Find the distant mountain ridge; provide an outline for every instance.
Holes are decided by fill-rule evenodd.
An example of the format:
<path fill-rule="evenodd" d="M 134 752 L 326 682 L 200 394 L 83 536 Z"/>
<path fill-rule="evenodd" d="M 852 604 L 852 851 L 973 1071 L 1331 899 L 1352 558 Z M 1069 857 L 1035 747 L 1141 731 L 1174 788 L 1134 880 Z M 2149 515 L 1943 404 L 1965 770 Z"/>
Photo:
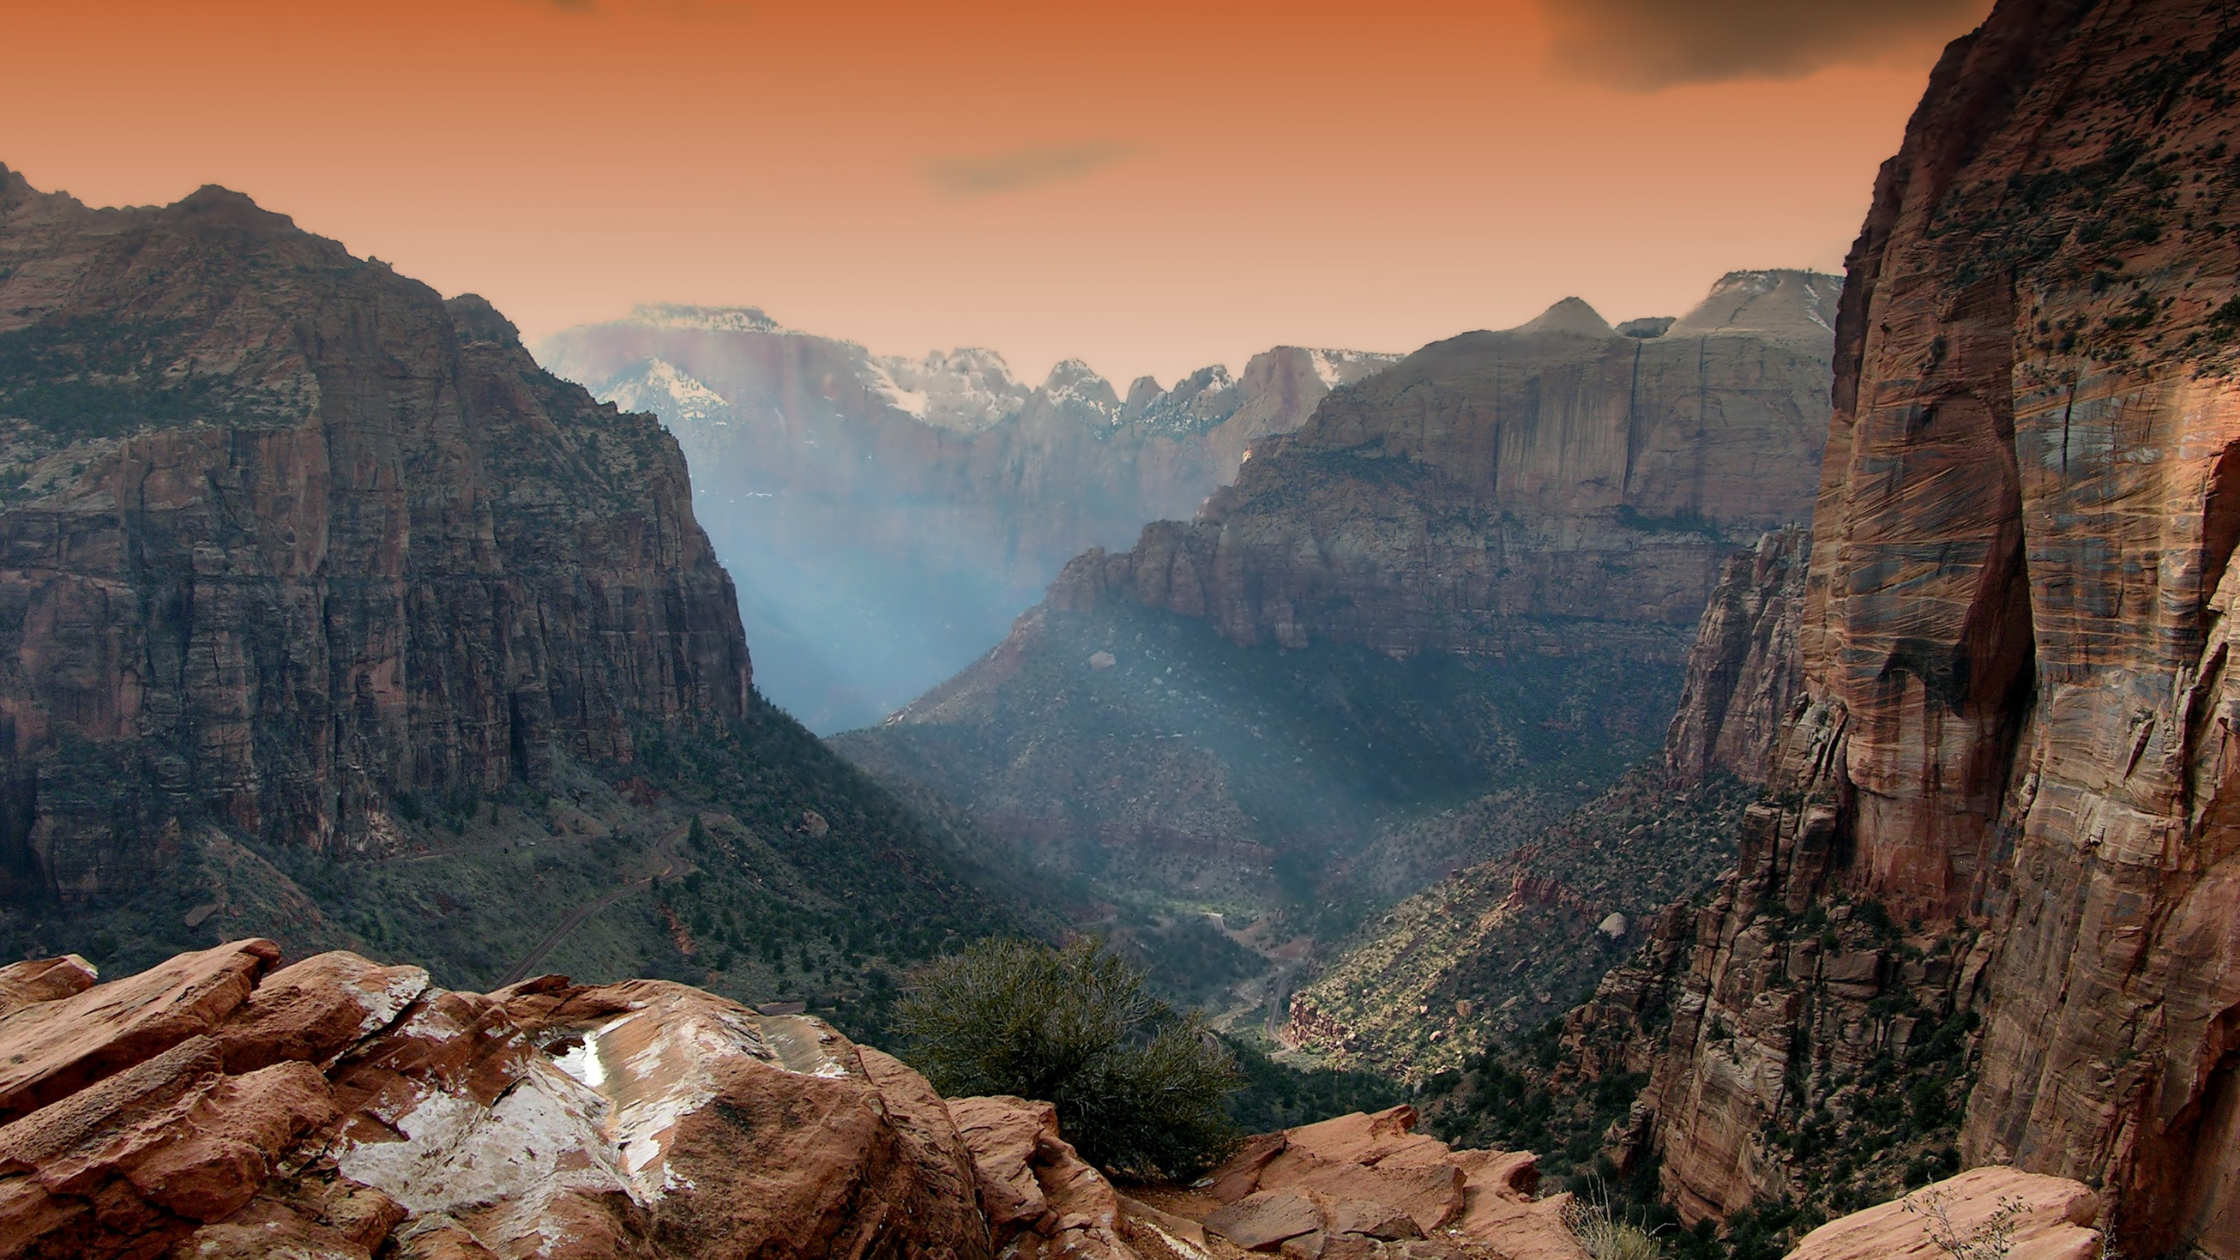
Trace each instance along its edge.
<path fill-rule="evenodd" d="M 1491 857 L 1589 799 L 1657 745 L 1678 701 L 1685 656 L 1723 565 L 1764 529 L 1809 519 L 1829 406 L 1836 278 L 1807 271 L 1734 272 L 1683 320 L 1638 322 L 1624 335 L 1575 297 L 1519 328 L 1452 337 L 1323 398 L 1304 427 L 1267 440 L 1194 520 L 1153 522 L 1130 549 L 1078 556 L 999 648 L 876 727 L 835 737 L 833 745 L 878 774 L 930 784 L 1045 868 L 1083 879 L 1113 901 L 1252 916 L 1283 908 L 1295 930 L 1322 932 L 1354 910 L 1397 899 L 1450 871 Z M 1483 815 L 1441 823 L 1434 814 L 1494 794 Z"/>
<path fill-rule="evenodd" d="M 913 357 L 876 355 L 857 343 L 790 330 L 757 309 L 653 305 L 620 320 L 562 331 L 538 347 L 543 362 L 608 401 L 661 415 L 691 460 L 701 516 L 741 587 L 742 613 L 772 696 L 822 731 L 871 722 L 961 667 L 999 638 L 1070 557 L 1091 546 L 1120 544 L 1149 520 L 1194 513 L 1208 494 L 1229 480 L 1255 442 L 1296 428 L 1325 393 L 1392 364 L 1398 356 L 1283 346 L 1254 357 L 1241 374 L 1210 365 L 1166 387 L 1142 376 L 1124 394 L 1078 358 L 1060 361 L 1038 387 L 1019 380 L 997 352 L 969 347 Z"/>

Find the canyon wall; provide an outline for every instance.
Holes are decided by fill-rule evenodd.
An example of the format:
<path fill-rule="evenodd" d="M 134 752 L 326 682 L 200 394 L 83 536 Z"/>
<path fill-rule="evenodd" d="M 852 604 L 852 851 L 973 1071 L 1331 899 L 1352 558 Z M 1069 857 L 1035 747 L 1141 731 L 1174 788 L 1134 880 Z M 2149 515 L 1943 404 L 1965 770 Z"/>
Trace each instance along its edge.
<path fill-rule="evenodd" d="M 1795 526 L 1767 532 L 1754 547 L 1729 557 L 1702 615 L 1661 757 L 1647 758 L 1602 794 L 1560 819 L 1525 820 L 1511 850 L 1442 880 L 1380 917 L 1288 1002 L 1281 1036 L 1340 1067 L 1362 1067 L 1418 1085 L 1466 1065 L 1565 1014 L 1638 949 L 1642 937 L 1668 931 L 1675 904 L 1716 880 L 1733 859 L 1732 835 L 1769 772 L 1776 738 L 1801 697 L 1798 639 L 1811 535 Z M 1453 813 L 1461 826 L 1490 833 L 1517 815 L 1513 802 L 1494 797 Z"/>
<path fill-rule="evenodd" d="M 907 359 L 783 327 L 754 310 L 643 306 L 628 319 L 564 330 L 538 347 L 547 365 L 625 407 L 658 413 L 692 462 L 699 512 L 741 590 L 743 614 L 775 699 L 821 731 L 869 724 L 966 665 L 1002 635 L 1074 554 L 1131 539 L 1147 520 L 1192 515 L 1262 439 L 1297 428 L 1329 390 L 1389 366 L 1398 356 L 1282 347 L 1254 356 L 1239 375 L 1208 366 L 1166 387 L 1145 376 L 1122 393 L 1079 360 L 1059 362 L 1039 388 L 1018 380 L 996 352 L 969 348 Z"/>
<path fill-rule="evenodd" d="M 1724 278 L 1700 307 L 1656 338 L 1620 336 L 1587 305 L 1572 298 L 1516 330 L 1468 334 L 1427 347 L 1380 375 L 1333 394 L 1298 433 L 1265 445 L 1194 522 L 1152 524 L 1131 552 L 1078 559 L 1051 590 L 1052 607 L 1078 609 L 1112 593 L 1208 622 L 1232 642 L 1297 648 L 1319 640 L 1362 644 L 1379 651 L 1487 653 L 1524 635 L 1545 650 L 1587 650 L 1587 641 L 1540 630 L 1559 619 L 1675 629 L 1684 645 L 1736 540 L 1809 517 L 1826 405 L 1820 394 L 1838 284 L 1807 272 L 1739 272 Z"/>
<path fill-rule="evenodd" d="M 0 862 L 12 895 L 77 899 L 135 886 L 176 849 L 183 820 L 206 816 L 245 835 L 341 852 L 379 851 L 395 836 L 389 809 L 398 793 L 546 785 L 554 756 L 628 762 L 636 724 L 736 720 L 749 705 L 750 667 L 730 584 L 694 519 L 683 457 L 651 417 L 619 413 L 538 370 L 504 319 L 475 297 L 451 300 L 214 187 L 164 209 L 95 210 L 0 172 L 0 405 L 9 483 L 0 513 L 0 763 L 11 791 L 0 829 Z"/>
<path fill-rule="evenodd" d="M 1835 400 L 1799 638 L 1806 705 L 1781 733 L 1768 794 L 1743 825 L 1739 874 L 1673 934 L 1671 1025 L 1625 1053 L 1654 1072 L 1638 1116 L 1671 1195 L 1689 1215 L 1733 1212 L 1759 1197 L 1814 1193 L 1826 1167 L 1799 1151 L 1807 1131 L 1849 1142 L 1864 1121 L 1844 1081 L 1912 1055 L 1925 1020 L 1981 1020 L 1958 1142 L 1963 1158 L 2082 1178 L 2111 1191 L 2123 1245 L 2140 1255 L 2187 1243 L 2214 1257 L 2240 1256 L 2240 942 L 2234 935 L 2240 702 L 2226 668 L 2240 497 L 2239 234 L 2239 16 L 2229 6 L 2165 1 L 2004 0 L 1978 32 L 1953 44 L 1938 67 L 1851 255 L 1838 336 Z M 1624 1014 L 1633 982 L 1615 976 L 1573 1030 Z"/>
<path fill-rule="evenodd" d="M 1798 646 L 1810 549 L 1810 531 L 1793 527 L 1764 534 L 1755 548 L 1729 558 L 1710 597 L 1689 656 L 1679 707 L 1666 736 L 1663 760 L 1674 778 L 1694 784 L 1718 770 L 1752 784 L 1767 780 L 1780 729 L 1791 719 L 1803 685 Z"/>
<path fill-rule="evenodd" d="M 1739 543 L 1809 515 L 1825 423 L 1836 279 L 1807 272 L 1737 272 L 1723 279 L 1695 313 L 1623 336 L 1575 298 L 1519 328 L 1438 342 L 1379 374 L 1332 391 L 1298 432 L 1264 442 L 1195 520 L 1152 523 L 1130 550 L 1077 557 L 999 648 L 877 727 L 836 738 L 835 746 L 870 769 L 930 784 L 1046 865 L 1083 874 L 1110 892 L 1239 909 L 1306 904 L 1334 931 L 1559 819 L 1659 747 L 1703 607 Z M 1737 729 L 1756 702 L 1734 700 Z"/>

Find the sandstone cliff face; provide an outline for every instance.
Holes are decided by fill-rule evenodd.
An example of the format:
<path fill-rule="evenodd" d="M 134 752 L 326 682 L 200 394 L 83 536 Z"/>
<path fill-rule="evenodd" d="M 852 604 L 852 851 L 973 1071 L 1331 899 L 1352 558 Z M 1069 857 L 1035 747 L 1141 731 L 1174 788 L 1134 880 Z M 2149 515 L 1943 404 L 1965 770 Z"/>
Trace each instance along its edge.
<path fill-rule="evenodd" d="M 1114 595 L 1206 620 L 1232 642 L 1299 648 L 1320 641 L 1355 643 L 1393 654 L 1434 649 L 1480 655 L 1515 641 L 1524 624 L 1560 618 L 1625 625 L 1693 629 L 1734 539 L 1810 517 L 1811 473 L 1821 452 L 1827 323 L 1839 286 L 1810 272 L 1730 274 L 1698 310 L 1655 339 L 1620 336 L 1576 298 L 1515 330 L 1467 335 L 1427 347 L 1383 374 L 1333 394 L 1300 431 L 1257 453 L 1193 524 L 1155 523 L 1128 554 L 1082 557 L 1051 590 L 1053 608 L 1083 608 Z"/>
<path fill-rule="evenodd" d="M 1793 528 L 1767 533 L 1753 550 L 1730 557 L 1710 598 L 1689 656 L 1679 709 L 1667 734 L 1664 756 L 1667 769 L 1682 782 L 1699 782 L 1713 772 L 1723 770 L 1749 783 L 1763 783 L 1769 775 L 1779 733 L 1803 693 L 1798 644 L 1810 543 L 1809 531 Z"/>
<path fill-rule="evenodd" d="M 1840 328 L 1835 401 L 1800 642 L 1808 706 L 1785 730 L 1772 793 L 1745 825 L 1740 875 L 1696 921 L 1679 967 L 1676 1013 L 1646 1098 L 1668 1188 L 1691 1213 L 1735 1210 L 1755 1195 L 1809 1189 L 1786 1141 L 1824 1097 L 1810 1077 L 1832 1058 L 1872 1058 L 1899 1033 L 1891 1007 L 1928 994 L 1981 1013 L 1982 1040 L 1959 1142 L 1965 1158 L 2090 1179 L 2112 1192 L 2125 1248 L 2150 1255 L 2183 1240 L 2216 1257 L 2240 1255 L 2235 1018 L 2233 751 L 2227 661 L 2240 403 L 2231 372 L 2239 331 L 2234 144 L 2240 21 L 2227 5 L 2008 1 L 1942 60 L 1852 254 Z M 1896 975 L 1888 952 L 1835 977 L 1787 943 L 1795 915 L 1870 903 L 1906 929 L 1892 944 L 1948 957 L 1952 976 Z"/>
<path fill-rule="evenodd" d="M 1037 597 L 1067 559 L 1092 546 L 1122 544 L 1153 518 L 1192 515 L 1261 439 L 1295 429 L 1328 391 L 1387 367 L 1397 356 L 1283 347 L 1255 356 L 1238 377 L 1212 366 L 1165 387 L 1139 378 L 1125 396 L 1079 361 L 1060 362 L 1039 389 L 1017 380 L 994 351 L 962 350 L 911 360 L 871 355 L 860 346 L 782 328 L 758 312 L 648 306 L 625 320 L 564 331 L 539 347 L 545 363 L 611 401 L 659 414 L 692 461 L 701 516 L 742 589 L 744 615 L 773 697 L 824 732 L 871 723 L 973 660 Z"/>
<path fill-rule="evenodd" d="M 185 819 L 204 813 L 248 835 L 335 850 L 380 850 L 397 793 L 545 784 L 555 755 L 628 761 L 634 723 L 736 719 L 748 705 L 749 665 L 729 583 L 693 518 L 682 457 L 652 419 L 602 407 L 536 369 L 503 319 L 473 297 L 452 302 L 217 188 L 163 209 L 93 210 L 0 173 L 0 398 L 12 486 L 0 511 L 0 764 L 11 787 L 0 846 L 11 894 L 85 898 L 147 879 Z"/>

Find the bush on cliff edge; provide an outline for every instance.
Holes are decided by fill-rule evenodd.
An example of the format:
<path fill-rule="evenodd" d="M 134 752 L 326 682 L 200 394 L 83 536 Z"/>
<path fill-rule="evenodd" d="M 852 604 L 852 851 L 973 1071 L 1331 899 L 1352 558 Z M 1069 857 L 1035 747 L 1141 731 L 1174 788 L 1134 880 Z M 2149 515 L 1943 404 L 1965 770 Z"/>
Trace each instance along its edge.
<path fill-rule="evenodd" d="M 1235 1062 L 1195 1012 L 1178 1013 L 1147 994 L 1144 974 L 1094 941 L 1080 940 L 1059 949 L 1029 940 L 982 941 L 927 968 L 899 1008 L 897 1025 L 911 1039 L 911 1060 L 945 1096 L 1008 1094 L 1054 1103 L 1062 1131 L 1086 1160 L 1115 1174 L 1135 1178 L 1188 1178 L 1224 1156 L 1237 1140 L 1224 1103 L 1242 1083 Z"/>

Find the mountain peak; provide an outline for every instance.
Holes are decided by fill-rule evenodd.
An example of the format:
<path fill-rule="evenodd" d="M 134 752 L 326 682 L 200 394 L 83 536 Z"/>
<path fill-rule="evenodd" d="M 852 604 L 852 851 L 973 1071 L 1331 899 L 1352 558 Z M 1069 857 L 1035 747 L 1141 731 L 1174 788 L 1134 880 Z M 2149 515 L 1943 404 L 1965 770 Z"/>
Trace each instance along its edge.
<path fill-rule="evenodd" d="M 519 341 L 518 328 L 480 294 L 466 293 L 445 300 L 444 304 L 462 341 L 511 344 Z"/>
<path fill-rule="evenodd" d="M 1559 333 L 1606 338 L 1618 336 L 1615 330 L 1590 304 L 1573 295 L 1559 301 L 1533 320 L 1513 330 L 1522 333 Z"/>
<path fill-rule="evenodd" d="M 1666 336 L 1751 335 L 1780 340 L 1801 340 L 1832 345 L 1832 329 L 1843 284 L 1843 277 L 1804 269 L 1730 271 L 1715 283 L 1707 297 L 1668 329 Z"/>

